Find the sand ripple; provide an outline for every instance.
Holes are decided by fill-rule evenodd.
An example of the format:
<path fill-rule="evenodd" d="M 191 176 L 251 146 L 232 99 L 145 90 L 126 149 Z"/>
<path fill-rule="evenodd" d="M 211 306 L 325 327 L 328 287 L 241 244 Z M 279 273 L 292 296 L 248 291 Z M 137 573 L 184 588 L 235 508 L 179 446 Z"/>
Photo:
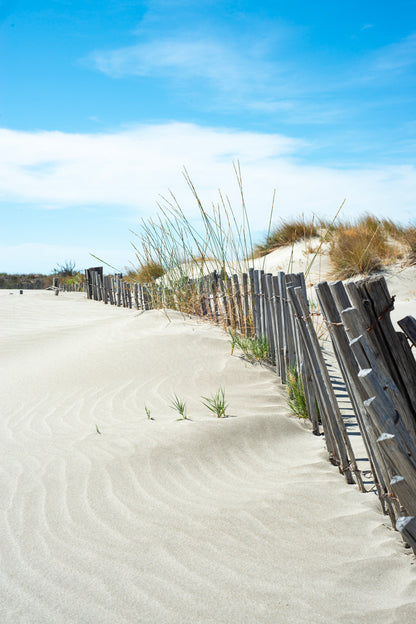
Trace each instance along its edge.
<path fill-rule="evenodd" d="M 409 556 L 378 511 L 375 499 L 347 486 L 327 461 L 322 442 L 286 413 L 284 397 L 273 374 L 229 356 L 229 346 L 221 330 L 173 316 L 171 324 L 161 312 L 141 314 L 85 301 L 82 296 L 33 293 L 0 299 L 0 345 L 2 356 L 0 487 L 0 623 L 9 624 L 251 623 L 410 622 L 416 611 L 416 575 Z M 225 385 L 231 417 L 218 421 L 204 410 L 199 396 L 215 391 L 220 384 Z M 173 391 L 187 398 L 191 421 L 178 421 L 168 403 Z M 151 408 L 154 421 L 145 418 L 144 403 Z"/>

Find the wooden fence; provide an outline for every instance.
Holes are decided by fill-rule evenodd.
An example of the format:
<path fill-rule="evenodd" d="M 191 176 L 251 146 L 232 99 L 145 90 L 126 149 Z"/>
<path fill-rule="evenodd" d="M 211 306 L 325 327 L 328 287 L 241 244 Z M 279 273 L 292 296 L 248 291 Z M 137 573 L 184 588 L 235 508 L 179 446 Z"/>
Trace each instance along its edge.
<path fill-rule="evenodd" d="M 317 332 L 317 324 L 321 323 L 329 336 L 362 437 L 378 497 L 383 511 L 416 554 L 416 362 L 410 347 L 416 345 L 416 319 L 407 316 L 398 323 L 402 331 L 395 331 L 390 316 L 394 303 L 383 277 L 370 278 L 356 283 L 321 282 L 315 288 L 319 304 L 314 310 L 309 304 L 304 275 L 279 273 L 275 275 L 252 269 L 246 274 L 229 276 L 215 272 L 197 280 L 187 280 L 175 289 L 153 284 L 127 283 L 121 275 L 104 276 L 101 266 L 86 270 L 86 290 L 88 298 L 114 305 L 146 310 L 164 307 L 177 309 L 208 319 L 242 335 L 268 339 L 269 359 L 282 383 L 286 383 L 288 375 L 294 375 L 302 384 L 314 435 L 323 433 L 330 461 L 337 466 L 348 483 L 356 483 L 361 491 L 366 491 L 345 424 Z"/>

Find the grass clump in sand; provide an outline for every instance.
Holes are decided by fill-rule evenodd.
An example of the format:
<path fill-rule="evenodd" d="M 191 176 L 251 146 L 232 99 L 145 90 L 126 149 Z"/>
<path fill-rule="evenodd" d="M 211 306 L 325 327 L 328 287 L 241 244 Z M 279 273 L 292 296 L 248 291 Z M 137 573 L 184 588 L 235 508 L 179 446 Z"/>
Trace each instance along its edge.
<path fill-rule="evenodd" d="M 354 222 L 344 222 L 335 228 L 330 237 L 330 249 L 329 253 L 334 275 L 337 279 L 348 279 L 360 274 L 365 275 L 381 270 L 386 260 L 392 258 L 392 248 L 388 241 L 387 234 L 382 222 L 371 215 L 367 215 Z"/>
<path fill-rule="evenodd" d="M 170 405 L 171 408 L 179 413 L 180 417 L 178 420 L 188 420 L 185 401 L 180 398 L 175 394 L 172 399 Z"/>
<path fill-rule="evenodd" d="M 146 261 L 148 262 L 141 262 L 139 267 L 128 271 L 127 281 L 132 282 L 138 282 L 144 284 L 151 283 L 155 281 L 159 278 L 163 276 L 165 272 L 161 264 L 151 260 Z"/>
<path fill-rule="evenodd" d="M 246 336 L 242 336 L 235 330 L 229 329 L 228 331 L 231 341 L 231 353 L 232 355 L 236 347 L 241 350 L 246 358 L 251 362 L 265 362 L 269 360 L 270 352 L 269 342 L 266 337 L 252 336 L 254 337 Z"/>
<path fill-rule="evenodd" d="M 226 410 L 228 405 L 225 399 L 225 391 L 221 386 L 216 393 L 210 397 L 200 397 L 204 400 L 202 402 L 204 406 L 219 418 L 226 417 Z"/>
<path fill-rule="evenodd" d="M 408 255 L 408 260 L 409 264 L 416 264 L 416 226 L 409 226 L 404 229 L 401 237 L 401 241 L 403 242 L 406 247 Z"/>
<path fill-rule="evenodd" d="M 291 245 L 300 240 L 310 241 L 313 237 L 319 237 L 320 229 L 324 224 L 318 225 L 314 219 L 307 221 L 303 218 L 299 218 L 291 220 L 281 220 L 280 225 L 273 229 L 268 235 L 264 243 L 256 245 L 254 252 L 256 257 L 261 257 L 280 247 Z"/>
<path fill-rule="evenodd" d="M 300 375 L 298 375 L 295 369 L 289 369 L 287 372 L 287 383 L 288 399 L 287 404 L 291 411 L 297 416 L 301 418 L 309 418 L 304 390 L 302 380 Z"/>

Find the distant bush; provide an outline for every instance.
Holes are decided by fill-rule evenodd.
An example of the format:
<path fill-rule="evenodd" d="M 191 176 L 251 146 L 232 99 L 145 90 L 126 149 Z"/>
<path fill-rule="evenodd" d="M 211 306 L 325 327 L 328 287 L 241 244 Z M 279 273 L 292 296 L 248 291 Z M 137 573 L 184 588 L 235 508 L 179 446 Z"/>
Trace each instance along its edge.
<path fill-rule="evenodd" d="M 0 289 L 42 289 L 47 287 L 51 282 L 51 277 L 41 274 L 14 274 L 0 273 Z"/>
<path fill-rule="evenodd" d="M 74 261 L 70 260 L 65 260 L 64 264 L 62 265 L 58 265 L 54 268 L 53 273 L 58 276 L 63 277 L 72 277 L 77 274 L 77 272 L 75 268 L 76 267 L 76 263 Z"/>

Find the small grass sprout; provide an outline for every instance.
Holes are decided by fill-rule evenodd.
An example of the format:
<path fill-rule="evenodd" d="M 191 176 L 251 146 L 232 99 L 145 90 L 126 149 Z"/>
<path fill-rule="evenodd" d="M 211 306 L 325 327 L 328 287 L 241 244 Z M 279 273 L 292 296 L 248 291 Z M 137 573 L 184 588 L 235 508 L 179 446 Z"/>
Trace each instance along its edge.
<path fill-rule="evenodd" d="M 99 429 L 97 424 L 95 425 L 96 429 L 96 432 L 101 435 L 101 431 Z"/>
<path fill-rule="evenodd" d="M 170 405 L 171 408 L 179 413 L 180 417 L 178 420 L 187 420 L 188 418 L 186 411 L 186 405 L 185 401 L 181 399 L 175 394 L 172 399 Z"/>
<path fill-rule="evenodd" d="M 206 397 L 202 396 L 203 402 L 202 400 L 203 405 L 209 409 L 214 415 L 215 413 L 218 418 L 226 417 L 226 409 L 228 408 L 228 404 L 225 399 L 225 391 L 221 386 L 216 393 L 210 397 Z"/>
<path fill-rule="evenodd" d="M 153 420 L 153 418 L 151 416 L 151 412 L 149 408 L 145 405 L 144 407 L 146 415 L 148 420 Z"/>

